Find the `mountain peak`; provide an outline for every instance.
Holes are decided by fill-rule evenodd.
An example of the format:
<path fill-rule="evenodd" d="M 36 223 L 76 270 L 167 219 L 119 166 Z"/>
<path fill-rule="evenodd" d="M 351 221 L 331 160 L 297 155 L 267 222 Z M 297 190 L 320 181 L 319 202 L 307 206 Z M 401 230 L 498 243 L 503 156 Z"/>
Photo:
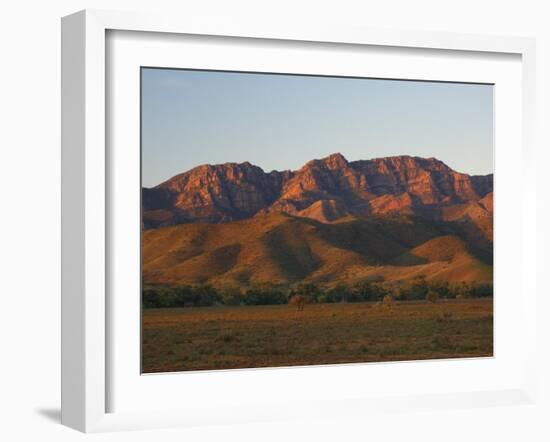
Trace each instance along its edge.
<path fill-rule="evenodd" d="M 321 160 L 326 161 L 340 161 L 346 163 L 348 163 L 347 159 L 344 156 L 344 155 L 339 152 L 335 152 L 326 157 L 325 157 Z"/>
<path fill-rule="evenodd" d="M 201 222 L 222 223 L 251 217 L 260 212 L 279 212 L 297 216 L 312 217 L 328 208 L 337 207 L 335 213 L 365 216 L 393 213 L 424 214 L 434 217 L 438 216 L 443 207 L 455 204 L 476 203 L 493 190 L 493 176 L 471 176 L 456 172 L 438 159 L 417 157 L 405 155 L 354 161 L 349 162 L 341 153 L 337 152 L 328 156 L 310 161 L 298 171 L 272 171 L 268 173 L 249 162 L 199 166 L 172 178 L 152 189 L 144 189 L 143 200 L 144 217 L 152 220 L 143 222 L 147 228 L 173 224 Z"/>
<path fill-rule="evenodd" d="M 331 170 L 345 168 L 349 163 L 345 157 L 341 153 L 337 152 L 325 157 L 319 159 L 315 159 L 308 162 L 304 167 L 317 166 L 321 165 L 326 167 Z"/>
<path fill-rule="evenodd" d="M 347 166 L 349 164 L 346 158 L 340 153 L 333 153 L 327 157 L 323 159 L 323 160 L 327 166 L 331 169 L 343 168 Z"/>

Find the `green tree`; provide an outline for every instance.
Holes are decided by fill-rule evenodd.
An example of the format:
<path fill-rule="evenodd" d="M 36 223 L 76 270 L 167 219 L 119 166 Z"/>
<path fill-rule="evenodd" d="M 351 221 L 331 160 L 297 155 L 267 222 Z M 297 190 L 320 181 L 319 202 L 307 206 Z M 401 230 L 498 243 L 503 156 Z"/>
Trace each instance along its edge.
<path fill-rule="evenodd" d="M 438 294 L 440 298 L 450 298 L 452 294 L 449 285 L 450 284 L 446 281 L 433 281 L 429 283 L 429 288 L 430 290 L 434 290 Z"/>
<path fill-rule="evenodd" d="M 188 304 L 193 303 L 193 292 L 192 287 L 186 285 L 175 288 L 175 305 L 178 307 L 183 307 Z"/>
<path fill-rule="evenodd" d="M 176 306 L 176 294 L 174 289 L 169 287 L 163 287 L 158 289 L 159 299 L 159 307 L 164 308 L 172 308 Z"/>
<path fill-rule="evenodd" d="M 243 301 L 245 305 L 274 305 L 283 304 L 287 303 L 287 297 L 283 291 L 273 286 L 260 285 L 256 285 L 248 289 L 245 294 Z"/>
<path fill-rule="evenodd" d="M 455 297 L 455 298 L 460 299 L 468 298 L 471 296 L 471 292 L 470 287 L 465 281 L 454 286 L 453 290 Z"/>
<path fill-rule="evenodd" d="M 336 303 L 344 301 L 347 297 L 348 292 L 349 288 L 346 284 L 339 284 L 333 287 L 328 288 L 320 293 L 317 297 L 317 302 L 322 303 Z"/>
<path fill-rule="evenodd" d="M 425 275 L 418 275 L 411 281 L 408 294 L 407 299 L 416 300 L 420 300 L 425 299 L 427 293 L 429 289 L 428 283 L 427 283 Z"/>
<path fill-rule="evenodd" d="M 357 301 L 378 301 L 383 300 L 384 296 L 388 294 L 388 290 L 384 286 L 382 283 L 377 282 L 373 282 L 369 279 L 359 282 L 354 285 L 353 290 L 354 296 Z"/>
<path fill-rule="evenodd" d="M 160 297 L 158 292 L 156 289 L 148 288 L 143 290 L 142 295 L 142 304 L 144 308 L 157 308 L 161 306 L 160 301 Z"/>
<path fill-rule="evenodd" d="M 200 306 L 212 306 L 221 299 L 216 289 L 209 285 L 201 285 L 199 286 L 193 287 L 192 294 L 192 298 L 195 305 Z"/>
<path fill-rule="evenodd" d="M 293 293 L 308 297 L 312 302 L 318 302 L 318 297 L 323 293 L 316 284 L 310 283 L 300 283 L 294 288 Z"/>
<path fill-rule="evenodd" d="M 239 305 L 243 302 L 243 298 L 241 290 L 239 286 L 235 285 L 229 285 L 222 287 L 219 291 L 221 298 L 221 302 L 225 305 Z"/>

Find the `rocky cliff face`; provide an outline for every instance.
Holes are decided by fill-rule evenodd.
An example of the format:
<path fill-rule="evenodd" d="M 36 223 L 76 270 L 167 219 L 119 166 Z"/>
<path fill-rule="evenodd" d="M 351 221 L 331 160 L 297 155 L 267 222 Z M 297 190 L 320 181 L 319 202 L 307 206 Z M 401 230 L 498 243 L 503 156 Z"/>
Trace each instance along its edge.
<path fill-rule="evenodd" d="M 438 219 L 448 207 L 474 204 L 482 210 L 492 213 L 493 176 L 472 176 L 456 172 L 437 159 L 405 156 L 399 156 L 349 162 L 338 153 L 322 159 L 310 161 L 297 171 L 267 172 L 247 162 L 240 164 L 203 165 L 176 176 L 153 188 L 143 190 L 143 225 L 147 228 L 194 222 L 223 223 L 252 217 L 258 213 L 281 212 L 298 216 L 313 218 L 323 222 L 331 222 L 348 215 L 414 214 Z"/>

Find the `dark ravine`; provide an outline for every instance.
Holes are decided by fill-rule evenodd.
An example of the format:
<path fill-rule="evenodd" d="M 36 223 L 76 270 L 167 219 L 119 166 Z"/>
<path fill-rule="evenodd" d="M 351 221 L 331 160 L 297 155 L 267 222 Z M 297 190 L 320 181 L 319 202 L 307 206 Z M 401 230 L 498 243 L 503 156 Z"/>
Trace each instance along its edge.
<path fill-rule="evenodd" d="M 461 222 L 469 217 L 490 219 L 491 222 L 482 222 L 481 230 L 489 228 L 492 239 L 492 205 L 493 175 L 473 176 L 457 172 L 435 158 L 398 156 L 348 162 L 343 155 L 336 153 L 325 158 L 310 161 L 297 171 L 274 171 L 267 173 L 260 168 L 247 162 L 200 166 L 175 176 L 153 188 L 142 188 L 143 216 L 142 224 L 145 229 L 192 223 L 224 223 L 251 218 L 256 215 L 276 212 L 313 219 L 325 223 L 334 222 L 347 216 L 412 215 L 431 219 Z"/>

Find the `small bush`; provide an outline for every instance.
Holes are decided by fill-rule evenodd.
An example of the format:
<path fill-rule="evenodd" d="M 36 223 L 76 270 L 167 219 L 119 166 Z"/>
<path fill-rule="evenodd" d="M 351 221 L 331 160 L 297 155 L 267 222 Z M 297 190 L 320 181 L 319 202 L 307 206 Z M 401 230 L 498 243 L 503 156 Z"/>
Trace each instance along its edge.
<path fill-rule="evenodd" d="M 236 339 L 234 334 L 230 333 L 224 333 L 222 334 L 216 338 L 216 341 L 221 342 L 228 343 L 233 341 Z"/>
<path fill-rule="evenodd" d="M 438 301 L 439 299 L 439 294 L 435 291 L 433 290 L 429 290 L 426 295 L 426 300 L 432 303 L 434 303 Z"/>
<path fill-rule="evenodd" d="M 440 312 L 436 317 L 436 322 L 440 323 L 444 323 L 449 322 L 452 318 L 453 317 L 452 313 L 448 312 Z"/>

